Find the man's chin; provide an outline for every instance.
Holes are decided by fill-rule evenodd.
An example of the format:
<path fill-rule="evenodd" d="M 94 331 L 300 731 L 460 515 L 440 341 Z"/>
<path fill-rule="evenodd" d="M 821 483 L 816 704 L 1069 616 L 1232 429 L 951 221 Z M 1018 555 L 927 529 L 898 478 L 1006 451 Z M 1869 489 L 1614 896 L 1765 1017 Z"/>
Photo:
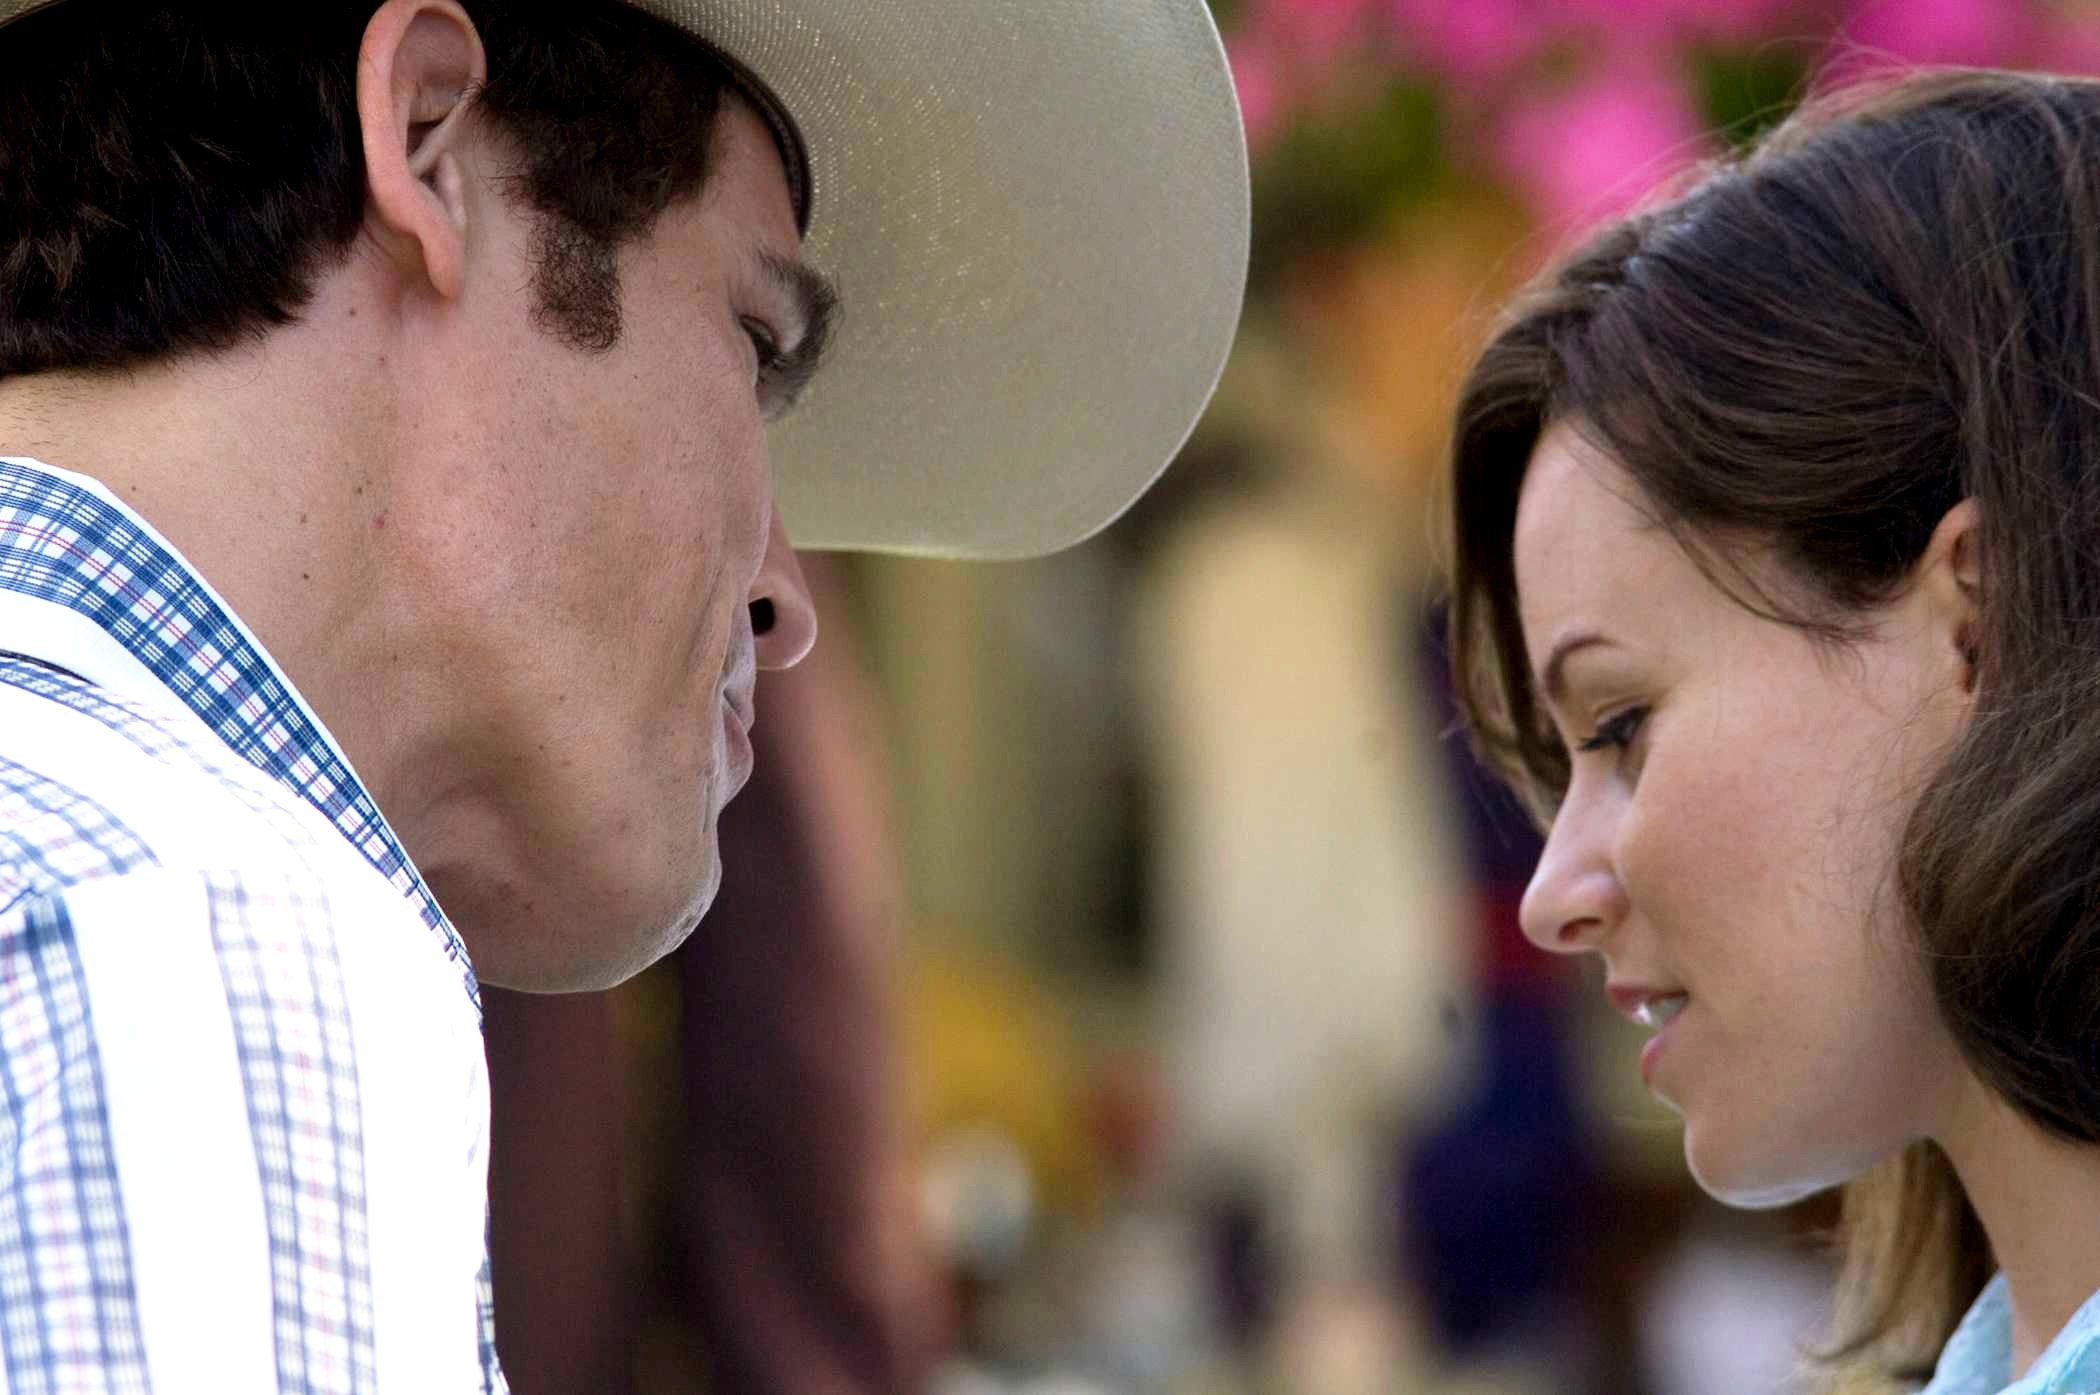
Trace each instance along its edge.
<path fill-rule="evenodd" d="M 563 915 L 553 921 L 537 916 L 473 923 L 462 917 L 459 922 L 480 982 L 520 992 L 550 994 L 604 991 L 624 983 L 677 949 L 694 930 L 718 891 L 721 877 L 719 858 L 709 858 L 697 884 L 680 894 L 666 887 L 655 912 L 640 911 L 608 923 L 601 916 Z"/>

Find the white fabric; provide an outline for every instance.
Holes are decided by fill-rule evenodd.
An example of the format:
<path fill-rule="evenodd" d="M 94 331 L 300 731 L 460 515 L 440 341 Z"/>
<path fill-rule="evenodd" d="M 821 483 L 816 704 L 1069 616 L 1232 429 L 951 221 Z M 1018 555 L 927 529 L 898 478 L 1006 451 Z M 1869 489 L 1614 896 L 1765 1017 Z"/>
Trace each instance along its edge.
<path fill-rule="evenodd" d="M 355 1039 L 366 1212 L 380 1391 L 471 1391 L 482 1385 L 473 1317 L 486 1211 L 487 1089 L 478 1021 L 447 959 L 409 901 L 350 849 L 321 815 L 228 755 L 229 771 L 306 835 L 289 839 L 217 783 L 151 760 L 99 721 L 0 686 L 0 725 L 8 751 L 36 753 L 38 772 L 95 798 L 152 848 L 161 866 L 88 883 L 67 893 L 95 1020 L 149 1368 L 155 1391 L 278 1391 L 268 1246 L 254 1147 L 217 960 L 196 873 L 220 867 L 248 879 L 273 871 L 309 882 L 327 899 Z M 156 684 L 122 694 L 216 745 L 202 725 Z M 55 644 L 38 657 L 67 668 L 88 656 Z"/>
<path fill-rule="evenodd" d="M 475 987 L 454 934 L 320 722 L 248 631 L 156 532 L 95 482 L 31 461 L 0 457 L 0 1390 L 335 1393 L 503 1390 L 492 1342 L 485 1243 L 488 1094 Z"/>

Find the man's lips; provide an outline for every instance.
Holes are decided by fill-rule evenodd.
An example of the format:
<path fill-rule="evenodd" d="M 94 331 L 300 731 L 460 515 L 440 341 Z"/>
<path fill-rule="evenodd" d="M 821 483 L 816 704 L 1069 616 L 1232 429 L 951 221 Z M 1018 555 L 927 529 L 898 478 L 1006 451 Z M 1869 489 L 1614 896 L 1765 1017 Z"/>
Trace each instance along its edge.
<path fill-rule="evenodd" d="M 751 776 L 755 763 L 751 732 L 755 724 L 755 690 L 757 673 L 754 653 L 748 646 L 747 631 L 733 647 L 724 667 L 719 692 L 724 711 L 724 758 L 729 784 L 721 797 L 724 804 L 743 788 Z"/>
<path fill-rule="evenodd" d="M 725 757 L 729 782 L 727 793 L 723 797 L 725 802 L 743 788 L 753 773 L 755 757 L 749 731 L 749 721 L 732 704 L 724 702 L 726 710 L 724 720 Z"/>

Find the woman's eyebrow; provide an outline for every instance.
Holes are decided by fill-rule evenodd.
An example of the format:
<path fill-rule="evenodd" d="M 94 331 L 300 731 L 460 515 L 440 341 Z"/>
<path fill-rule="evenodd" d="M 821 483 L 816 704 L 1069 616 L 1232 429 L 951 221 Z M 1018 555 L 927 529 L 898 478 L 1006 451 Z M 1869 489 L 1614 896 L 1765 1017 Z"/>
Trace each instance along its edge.
<path fill-rule="evenodd" d="M 1557 706 L 1563 705 L 1566 697 L 1565 665 L 1572 655 L 1587 648 L 1613 643 L 1607 637 L 1596 631 L 1583 630 L 1565 635 L 1554 644 L 1541 670 L 1540 684 L 1549 702 Z"/>

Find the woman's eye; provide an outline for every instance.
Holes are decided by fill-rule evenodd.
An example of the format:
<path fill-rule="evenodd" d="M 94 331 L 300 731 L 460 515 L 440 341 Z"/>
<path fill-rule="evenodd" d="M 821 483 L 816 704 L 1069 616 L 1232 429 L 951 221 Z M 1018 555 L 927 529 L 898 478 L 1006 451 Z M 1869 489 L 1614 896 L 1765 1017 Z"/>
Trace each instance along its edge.
<path fill-rule="evenodd" d="M 1577 750 L 1585 753 L 1611 749 L 1626 749 L 1631 745 L 1649 711 L 1644 707 L 1637 706 L 1624 710 L 1600 723 L 1593 735 L 1579 743 Z"/>

